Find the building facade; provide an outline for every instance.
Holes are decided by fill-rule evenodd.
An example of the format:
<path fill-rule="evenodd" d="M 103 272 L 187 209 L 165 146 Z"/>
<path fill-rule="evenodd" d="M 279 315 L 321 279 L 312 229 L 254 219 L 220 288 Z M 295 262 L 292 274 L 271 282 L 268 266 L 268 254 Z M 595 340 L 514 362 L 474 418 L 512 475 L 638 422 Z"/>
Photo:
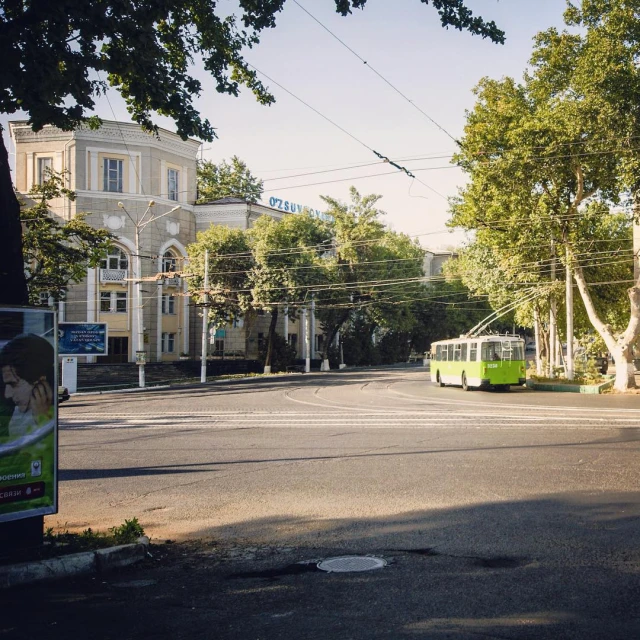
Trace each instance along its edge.
<path fill-rule="evenodd" d="M 88 224 L 109 230 L 115 237 L 113 248 L 97 269 L 88 269 L 85 281 L 70 286 L 65 300 L 58 305 L 60 321 L 105 322 L 108 326 L 108 355 L 100 358 L 101 362 L 135 362 L 136 352 L 144 351 L 147 361 L 173 360 L 184 354 L 197 358 L 200 354 L 201 311 L 195 308 L 188 295 L 186 281 L 177 275 L 187 268 L 187 245 L 195 241 L 197 232 L 216 223 L 247 230 L 260 215 L 269 215 L 277 219 L 289 213 L 232 198 L 196 205 L 197 193 L 196 171 L 199 142 L 193 139 L 183 140 L 173 132 L 160 129 L 156 135 L 148 134 L 135 124 L 105 121 L 97 131 L 82 127 L 72 132 L 65 132 L 49 125 L 35 133 L 25 121 L 10 122 L 10 133 L 15 146 L 15 187 L 26 201 L 32 186 L 45 180 L 47 168 L 65 174 L 65 186 L 76 193 L 76 199 L 62 198 L 50 203 L 51 215 L 63 221 L 70 221 L 77 213 L 85 212 Z M 258 316 L 213 330 L 210 338 L 210 351 L 214 356 L 257 357 L 260 343 L 268 331 L 269 317 Z M 297 322 L 283 317 L 277 331 L 297 344 Z M 138 313 L 143 319 L 138 326 Z"/>

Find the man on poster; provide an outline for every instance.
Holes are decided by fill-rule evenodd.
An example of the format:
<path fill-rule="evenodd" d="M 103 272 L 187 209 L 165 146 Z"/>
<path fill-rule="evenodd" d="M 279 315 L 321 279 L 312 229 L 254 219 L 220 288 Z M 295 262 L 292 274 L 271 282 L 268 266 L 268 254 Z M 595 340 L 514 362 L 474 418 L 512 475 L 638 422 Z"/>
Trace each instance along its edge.
<path fill-rule="evenodd" d="M 0 354 L 0 365 L 2 373 L 2 380 L 5 386 L 4 397 L 14 403 L 15 408 L 7 429 L 8 444 L 16 438 L 38 434 L 43 436 L 54 428 L 54 373 L 53 369 L 54 349 L 50 342 L 38 335 L 28 334 L 18 336 L 5 345 Z"/>

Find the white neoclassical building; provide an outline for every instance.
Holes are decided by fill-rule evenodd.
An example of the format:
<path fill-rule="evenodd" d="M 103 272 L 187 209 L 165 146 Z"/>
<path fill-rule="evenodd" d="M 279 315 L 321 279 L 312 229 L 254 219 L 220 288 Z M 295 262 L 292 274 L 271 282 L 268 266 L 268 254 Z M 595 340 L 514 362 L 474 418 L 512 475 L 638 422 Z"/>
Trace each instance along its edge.
<path fill-rule="evenodd" d="M 69 221 L 79 212 L 85 212 L 90 225 L 110 230 L 116 238 L 112 251 L 98 268 L 88 270 L 84 282 L 69 287 L 65 301 L 60 304 L 60 320 L 83 322 L 107 322 L 109 355 L 101 361 L 120 362 L 134 361 L 136 351 L 145 351 L 147 361 L 173 360 L 184 352 L 195 358 L 200 352 L 199 315 L 186 293 L 186 282 L 170 273 L 182 271 L 186 263 L 186 246 L 195 240 L 197 231 L 219 224 L 247 229 L 260 215 L 269 215 L 278 219 L 287 214 L 276 209 L 232 198 L 196 205 L 196 164 L 199 142 L 193 139 L 183 140 L 174 133 L 160 128 L 157 136 L 146 133 L 136 124 L 107 121 L 97 130 L 81 128 L 69 133 L 48 125 L 37 133 L 24 121 L 10 122 L 10 133 L 15 146 L 15 187 L 25 198 L 33 185 L 43 179 L 46 168 L 66 172 L 67 186 L 77 194 L 75 201 L 64 197 L 50 204 L 52 215 Z M 258 317 L 251 322 L 240 322 L 219 330 L 211 339 L 211 351 L 255 358 L 268 326 L 268 317 Z M 283 317 L 279 332 L 297 345 L 297 323 Z M 137 328 L 138 312 L 142 314 L 142 333 Z M 142 287 L 136 287 L 138 267 L 141 273 Z"/>

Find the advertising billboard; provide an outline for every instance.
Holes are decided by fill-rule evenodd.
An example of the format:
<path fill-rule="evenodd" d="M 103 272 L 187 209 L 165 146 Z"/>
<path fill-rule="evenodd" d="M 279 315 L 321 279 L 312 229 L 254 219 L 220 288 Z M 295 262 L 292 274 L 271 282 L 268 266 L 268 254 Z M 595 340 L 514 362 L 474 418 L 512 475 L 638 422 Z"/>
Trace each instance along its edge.
<path fill-rule="evenodd" d="M 55 313 L 49 310 L 0 307 L 0 390 L 0 522 L 57 513 L 57 370 Z"/>
<path fill-rule="evenodd" d="M 97 355 L 107 355 L 107 323 L 60 322 L 58 326 L 58 352 L 60 356 Z"/>

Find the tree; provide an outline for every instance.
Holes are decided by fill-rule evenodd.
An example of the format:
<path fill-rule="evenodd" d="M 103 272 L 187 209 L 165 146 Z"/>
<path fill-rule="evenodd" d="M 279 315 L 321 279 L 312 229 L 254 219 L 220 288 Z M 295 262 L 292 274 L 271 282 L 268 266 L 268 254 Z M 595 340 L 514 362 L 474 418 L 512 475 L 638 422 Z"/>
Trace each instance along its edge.
<path fill-rule="evenodd" d="M 201 82 L 190 73 L 193 62 L 199 58 L 215 81 L 217 92 L 238 95 L 240 86 L 247 86 L 261 103 L 268 104 L 274 100 L 243 59 L 243 51 L 258 44 L 260 30 L 275 27 L 275 16 L 283 8 L 284 0 L 257 3 L 253 0 L 239 0 L 240 15 L 216 16 L 217 1 L 149 0 L 142 5 L 131 0 L 107 0 L 100 2 L 26 3 L 0 0 L 0 57 L 3 62 L 3 83 L 0 89 L 0 112 L 8 114 L 21 110 L 27 113 L 35 131 L 50 123 L 64 130 L 71 130 L 84 123 L 94 126 L 98 123 L 90 117 L 96 97 L 112 86 L 124 97 L 132 119 L 151 132 L 155 130 L 152 118 L 153 112 L 173 118 L 179 135 L 211 140 L 216 136 L 212 124 L 201 118 L 192 101 L 202 92 Z M 12 189 L 7 151 L 0 136 L 0 233 L 8 246 L 0 273 L 0 303 L 27 303 L 27 291 L 22 266 L 19 206 Z M 504 34 L 493 24 L 473 15 L 462 0 L 431 0 L 443 26 L 464 29 L 497 42 L 504 42 Z M 337 10 L 342 16 L 365 6 L 367 0 L 335 0 Z"/>
<path fill-rule="evenodd" d="M 313 293 L 324 281 L 322 261 L 331 241 L 330 231 L 326 223 L 306 214 L 290 214 L 278 221 L 268 216 L 261 216 L 248 233 L 255 263 L 249 274 L 253 308 L 268 311 L 271 315 L 265 361 L 265 372 L 270 372 L 273 347 L 278 317 L 281 309 L 287 309 L 290 314 L 311 302 Z"/>
<path fill-rule="evenodd" d="M 199 162 L 197 168 L 198 202 L 211 202 L 226 197 L 232 197 L 239 198 L 252 203 L 256 203 L 260 200 L 263 190 L 263 182 L 251 174 L 245 163 L 236 156 L 232 156 L 230 165 L 223 160 L 218 166 L 210 161 Z"/>
<path fill-rule="evenodd" d="M 469 173 L 471 181 L 453 208 L 453 224 L 478 230 L 477 236 L 498 252 L 512 245 L 511 254 L 519 254 L 518 236 L 525 238 L 529 247 L 543 247 L 538 265 L 549 267 L 544 257 L 552 243 L 561 249 L 558 261 L 568 263 L 590 322 L 602 338 L 617 362 L 615 388 L 622 390 L 635 385 L 631 360 L 631 347 L 640 332 L 640 287 L 638 282 L 628 290 L 627 318 L 623 326 L 617 328 L 607 322 L 599 309 L 587 270 L 595 267 L 579 249 L 584 242 L 600 242 L 608 226 L 609 204 L 619 203 L 626 188 L 633 191 L 635 178 L 629 170 L 639 156 L 628 143 L 638 120 L 630 102 L 618 104 L 606 94 L 611 77 L 633 83 L 631 58 L 637 54 L 635 43 L 625 42 L 619 29 L 612 29 L 610 20 L 628 14 L 624 0 L 603 2 L 585 2 L 587 8 L 599 5 L 600 21 L 586 23 L 587 31 L 578 35 L 550 30 L 537 36 L 531 69 L 521 86 L 509 79 L 499 82 L 484 80 L 478 88 L 478 103 L 469 115 L 458 161 Z M 571 7 L 566 19 L 575 19 L 575 9 Z M 588 223 L 594 216 L 600 221 L 595 225 Z M 594 59 L 603 64 L 594 67 Z"/>
<path fill-rule="evenodd" d="M 187 250 L 189 257 L 189 268 L 193 275 L 188 281 L 190 294 L 203 304 L 207 296 L 209 322 L 217 326 L 224 325 L 231 321 L 244 315 L 250 307 L 250 299 L 248 274 L 254 263 L 246 233 L 240 229 L 233 229 L 225 226 L 213 225 L 208 230 L 197 233 L 196 242 L 188 245 Z M 205 257 L 208 250 L 208 272 L 209 286 L 205 291 L 204 283 Z"/>
<path fill-rule="evenodd" d="M 76 197 L 74 192 L 65 188 L 62 174 L 49 172 L 47 179 L 42 184 L 34 186 L 29 195 L 34 202 L 29 208 L 23 203 L 20 218 L 24 228 L 23 235 L 23 248 L 24 270 L 28 291 L 28 296 L 30 304 L 38 304 L 40 294 L 46 294 L 56 300 L 62 299 L 69 284 L 79 282 L 85 278 L 87 267 L 96 267 L 106 254 L 114 235 L 103 229 L 96 229 L 85 222 L 86 214 L 77 214 L 72 220 L 62 223 L 52 216 L 49 210 L 49 201 L 65 196 L 72 200 Z"/>
<path fill-rule="evenodd" d="M 326 336 L 321 356 L 323 360 L 327 360 L 329 348 L 338 332 L 349 321 L 355 322 L 354 312 L 360 311 L 359 323 L 362 327 L 366 326 L 369 340 L 377 327 L 392 327 L 401 331 L 409 331 L 414 321 L 410 311 L 412 301 L 419 295 L 422 285 L 424 252 L 417 243 L 404 234 L 399 234 L 386 229 L 380 218 L 385 214 L 375 206 L 382 196 L 373 194 L 362 196 L 354 187 L 350 187 L 351 203 L 346 204 L 329 197 L 322 197 L 328 205 L 327 213 L 333 217 L 334 254 L 327 262 L 327 277 L 330 284 L 322 289 L 317 296 L 317 313 Z"/>

